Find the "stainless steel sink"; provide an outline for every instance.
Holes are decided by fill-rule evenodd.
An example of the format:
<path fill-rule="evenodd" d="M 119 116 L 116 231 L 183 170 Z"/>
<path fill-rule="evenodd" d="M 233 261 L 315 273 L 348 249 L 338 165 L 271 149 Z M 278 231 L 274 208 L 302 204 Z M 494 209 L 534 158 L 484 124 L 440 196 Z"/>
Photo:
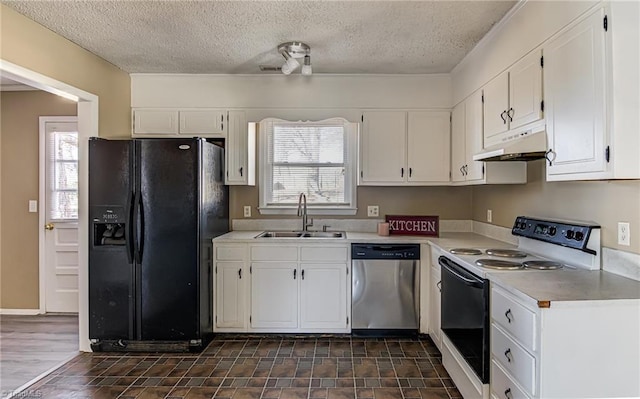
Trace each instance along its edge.
<path fill-rule="evenodd" d="M 309 231 L 265 231 L 254 238 L 345 238 L 346 236 L 345 232 L 331 232 Z"/>

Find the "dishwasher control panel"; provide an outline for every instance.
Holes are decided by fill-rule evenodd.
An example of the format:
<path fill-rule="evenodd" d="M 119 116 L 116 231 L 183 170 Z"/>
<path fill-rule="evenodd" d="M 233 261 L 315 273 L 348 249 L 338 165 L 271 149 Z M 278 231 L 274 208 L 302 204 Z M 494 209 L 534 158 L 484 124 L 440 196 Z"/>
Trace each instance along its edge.
<path fill-rule="evenodd" d="M 420 245 L 416 244 L 352 244 L 352 259 L 420 259 Z"/>

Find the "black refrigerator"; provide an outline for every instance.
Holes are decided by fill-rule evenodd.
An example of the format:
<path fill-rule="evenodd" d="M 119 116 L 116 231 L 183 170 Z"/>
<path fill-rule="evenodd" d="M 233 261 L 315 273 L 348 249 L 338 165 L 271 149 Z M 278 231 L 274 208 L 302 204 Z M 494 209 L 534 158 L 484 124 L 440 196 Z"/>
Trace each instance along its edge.
<path fill-rule="evenodd" d="M 113 140 L 94 138 L 89 140 L 89 213 L 90 229 L 89 252 L 89 335 L 93 350 L 100 351 L 182 351 L 202 349 L 212 336 L 212 316 L 213 293 L 212 280 L 212 238 L 229 231 L 228 191 L 223 178 L 224 149 L 214 144 L 198 138 Z"/>

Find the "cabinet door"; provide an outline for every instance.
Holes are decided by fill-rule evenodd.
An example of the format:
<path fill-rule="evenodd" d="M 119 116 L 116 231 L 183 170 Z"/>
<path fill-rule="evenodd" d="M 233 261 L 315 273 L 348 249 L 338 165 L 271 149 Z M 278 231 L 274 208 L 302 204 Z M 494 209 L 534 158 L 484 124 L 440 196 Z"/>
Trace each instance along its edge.
<path fill-rule="evenodd" d="M 447 112 L 425 111 L 421 112 L 408 112 L 407 151 L 408 182 L 448 182 L 450 169 L 450 122 L 451 114 Z"/>
<path fill-rule="evenodd" d="M 466 180 L 480 180 L 484 178 L 484 162 L 474 161 L 472 156 L 482 151 L 483 146 L 483 135 L 482 131 L 483 125 L 483 119 L 482 92 L 479 90 L 465 100 L 465 138 Z"/>
<path fill-rule="evenodd" d="M 297 263 L 277 262 L 252 263 L 251 282 L 251 328 L 295 329 L 298 325 L 298 277 Z"/>
<path fill-rule="evenodd" d="M 224 111 L 218 110 L 196 110 L 192 111 L 180 111 L 180 134 L 196 134 L 217 135 L 224 136 Z"/>
<path fill-rule="evenodd" d="M 406 112 L 396 111 L 382 111 L 380 112 L 364 112 L 363 117 L 363 126 L 360 146 L 361 150 L 361 160 L 360 183 L 365 184 L 370 183 L 374 184 L 383 183 L 401 183 L 405 181 L 408 173 L 405 169 L 406 165 Z"/>
<path fill-rule="evenodd" d="M 441 293 L 440 289 L 441 273 L 440 268 L 432 266 L 431 268 L 430 291 L 429 334 L 438 348 L 441 349 Z"/>
<path fill-rule="evenodd" d="M 134 121 L 133 134 L 140 134 L 163 135 L 177 135 L 179 131 L 178 128 L 178 111 L 168 110 L 134 110 Z"/>
<path fill-rule="evenodd" d="M 246 282 L 248 277 L 245 271 L 243 262 L 217 262 L 216 267 L 216 319 L 215 321 L 216 327 L 225 328 L 245 328 L 246 308 L 245 298 L 247 297 L 246 286 Z"/>
<path fill-rule="evenodd" d="M 465 181 L 465 173 L 464 168 L 466 161 L 465 138 L 465 102 L 461 102 L 452 110 L 451 129 L 451 147 L 452 145 L 451 154 L 451 176 L 453 182 L 460 182 Z"/>
<path fill-rule="evenodd" d="M 542 68 L 541 64 L 542 50 L 537 50 L 526 56 L 515 64 L 509 71 L 509 128 L 513 129 L 538 120 L 542 119 L 542 109 L 541 105 L 542 97 Z"/>
<path fill-rule="evenodd" d="M 509 92 L 508 72 L 504 72 L 492 80 L 483 88 L 484 100 L 484 138 L 485 146 L 491 144 L 491 138 L 501 133 L 506 132 L 509 128 L 506 112 L 509 108 L 508 96 Z"/>
<path fill-rule="evenodd" d="M 300 264 L 301 279 L 300 302 L 301 329 L 347 329 L 347 323 L 347 264 Z"/>
<path fill-rule="evenodd" d="M 553 39 L 544 47 L 545 61 L 545 110 L 547 121 L 547 133 L 552 165 L 547 167 L 547 177 L 557 175 L 590 172 L 598 172 L 606 170 L 605 147 L 605 35 L 602 25 L 605 10 L 600 9 Z"/>
<path fill-rule="evenodd" d="M 228 132 L 225 151 L 226 163 L 226 175 L 225 184 L 230 185 L 255 185 L 255 128 L 249 129 L 245 111 L 229 111 L 228 116 Z"/>

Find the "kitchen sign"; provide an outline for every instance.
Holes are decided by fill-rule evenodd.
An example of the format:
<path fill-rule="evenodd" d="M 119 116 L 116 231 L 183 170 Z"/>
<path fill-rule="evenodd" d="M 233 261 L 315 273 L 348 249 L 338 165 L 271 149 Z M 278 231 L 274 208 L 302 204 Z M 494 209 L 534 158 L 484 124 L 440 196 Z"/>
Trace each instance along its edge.
<path fill-rule="evenodd" d="M 421 216 L 399 215 L 386 215 L 385 221 L 389 223 L 389 233 L 392 235 L 413 235 L 430 236 L 439 237 L 439 216 Z"/>

